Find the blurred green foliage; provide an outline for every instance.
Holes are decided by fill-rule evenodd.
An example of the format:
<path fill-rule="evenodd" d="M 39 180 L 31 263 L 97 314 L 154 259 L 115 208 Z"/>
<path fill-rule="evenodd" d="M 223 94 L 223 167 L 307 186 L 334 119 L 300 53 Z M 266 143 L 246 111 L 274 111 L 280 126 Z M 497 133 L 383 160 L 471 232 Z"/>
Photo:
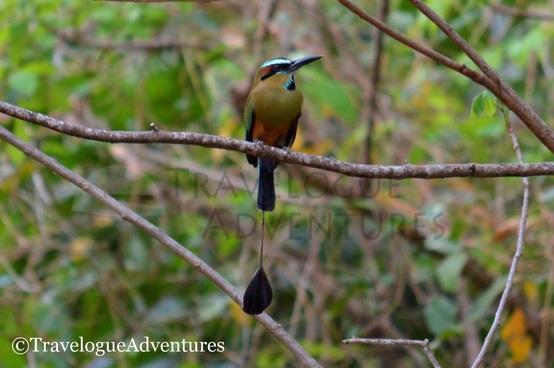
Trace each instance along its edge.
<path fill-rule="evenodd" d="M 367 162 L 362 145 L 369 134 L 373 142 L 372 161 L 378 164 L 489 163 L 517 162 L 502 119 L 481 87 L 386 37 L 378 93 L 378 111 L 368 110 L 369 73 L 374 64 L 374 30 L 340 5 L 332 2 L 238 2 L 148 4 L 66 0 L 0 1 L 0 99 L 75 124 L 111 130 L 148 130 L 151 122 L 162 130 L 189 131 L 243 138 L 242 111 L 253 73 L 263 61 L 280 56 L 324 55 L 323 60 L 300 71 L 296 80 L 306 99 L 295 150 L 355 162 Z M 268 312 L 325 366 L 350 367 L 428 366 L 424 356 L 390 347 L 341 346 L 341 340 L 350 336 L 430 339 L 440 360 L 458 367 L 469 362 L 468 339 L 479 343 L 489 328 L 515 246 L 521 206 L 522 187 L 520 178 L 372 181 L 369 189 L 356 179 L 282 164 L 277 173 L 278 208 L 268 216 L 266 264 L 276 297 Z M 296 366 L 291 354 L 192 267 L 67 183 L 6 144 L 0 142 L 0 278 L 0 365 L 55 367 L 88 366 L 181 367 Z M 216 269 L 242 292 L 256 268 L 261 218 L 255 209 L 255 171 L 240 153 L 194 147 L 162 145 L 112 145 L 69 137 L 0 115 L 0 124 L 98 185 L 161 228 Z M 426 2 L 458 30 L 548 123 L 554 120 L 552 99 L 554 23 L 507 15 L 491 7 L 491 1 L 435 1 Z M 554 212 L 551 177 L 531 178 L 533 194 L 525 252 L 507 313 L 520 306 L 537 322 L 527 328 L 534 341 L 527 361 L 553 360 L 554 351 L 540 348 L 554 337 L 536 318 L 551 313 L 553 245 L 551 239 Z M 224 353 L 55 353 L 41 352 L 20 356 L 13 353 L 10 345 L 16 337 L 40 337 L 45 341 L 143 341 L 224 341 Z M 394 0 L 390 3 L 389 25 L 469 67 L 475 66 L 428 20 L 406 2 Z M 527 162 L 551 161 L 551 154 L 512 115 L 512 123 Z M 509 346 L 497 336 L 486 366 L 506 366 L 513 362 Z M 552 5 L 538 0 L 530 10 L 552 14 Z M 377 0 L 361 4 L 368 13 L 377 13 Z M 376 114 L 377 125 L 369 132 L 368 114 Z M 467 333 L 470 322 L 477 328 L 477 335 Z"/>

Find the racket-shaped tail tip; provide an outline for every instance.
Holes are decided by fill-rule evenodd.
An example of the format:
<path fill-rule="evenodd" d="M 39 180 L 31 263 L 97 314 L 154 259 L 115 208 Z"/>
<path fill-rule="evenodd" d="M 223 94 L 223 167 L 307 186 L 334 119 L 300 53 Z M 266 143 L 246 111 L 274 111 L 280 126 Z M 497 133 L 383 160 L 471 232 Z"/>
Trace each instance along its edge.
<path fill-rule="evenodd" d="M 271 304 L 273 296 L 272 289 L 263 267 L 261 265 L 256 271 L 245 292 L 243 299 L 243 309 L 245 313 L 252 315 L 256 315 L 260 314 Z"/>

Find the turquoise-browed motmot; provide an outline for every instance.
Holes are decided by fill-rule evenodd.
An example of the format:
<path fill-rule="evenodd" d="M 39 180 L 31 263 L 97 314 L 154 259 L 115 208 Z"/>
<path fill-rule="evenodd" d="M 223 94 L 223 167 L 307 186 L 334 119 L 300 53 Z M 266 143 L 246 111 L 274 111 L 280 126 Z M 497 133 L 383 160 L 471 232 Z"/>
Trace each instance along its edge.
<path fill-rule="evenodd" d="M 309 56 L 294 61 L 286 58 L 276 58 L 263 63 L 256 73 L 246 105 L 244 115 L 246 131 L 246 140 L 253 142 L 262 142 L 267 145 L 285 149 L 291 147 L 295 139 L 303 100 L 302 94 L 296 87 L 294 73 L 303 66 L 321 58 L 321 56 Z M 248 162 L 259 170 L 258 177 L 258 186 L 257 207 L 262 213 L 262 242 L 260 254 L 260 264 L 254 276 L 246 289 L 243 300 L 243 310 L 249 314 L 260 314 L 268 307 L 272 300 L 272 290 L 262 265 L 263 249 L 264 215 L 265 211 L 273 211 L 275 206 L 274 171 L 279 162 L 247 155 Z"/>
<path fill-rule="evenodd" d="M 288 148 L 292 146 L 296 136 L 298 120 L 300 116 L 303 99 L 302 93 L 296 87 L 294 73 L 303 66 L 321 58 L 321 56 L 309 56 L 294 61 L 284 58 L 278 58 L 267 61 L 261 65 L 255 76 L 245 109 L 244 116 L 246 131 L 246 140 L 253 142 L 262 142 L 270 146 L 281 148 Z M 259 177 L 257 206 L 260 211 L 273 211 L 275 207 L 275 193 L 273 172 L 279 163 L 272 160 L 258 158 L 247 154 L 247 161 L 255 167 L 259 167 Z"/>

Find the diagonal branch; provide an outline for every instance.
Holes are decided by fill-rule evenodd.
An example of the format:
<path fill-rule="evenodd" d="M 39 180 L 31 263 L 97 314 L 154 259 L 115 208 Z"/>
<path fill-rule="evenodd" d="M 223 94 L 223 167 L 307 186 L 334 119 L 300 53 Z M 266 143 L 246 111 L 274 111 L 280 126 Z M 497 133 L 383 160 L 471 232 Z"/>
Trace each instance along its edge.
<path fill-rule="evenodd" d="M 504 82 L 474 49 L 440 17 L 421 0 L 410 0 L 414 6 L 431 20 L 481 69 L 482 73 L 473 70 L 464 65 L 457 62 L 438 52 L 418 43 L 390 27 L 374 17 L 368 14 L 348 0 L 337 0 L 344 6 L 359 17 L 393 38 L 420 53 L 465 76 L 488 89 L 512 111 L 516 114 L 531 131 L 550 151 L 554 152 L 554 131 L 544 123 L 536 113 L 526 104 L 508 84 Z"/>
<path fill-rule="evenodd" d="M 531 131 L 550 151 L 554 153 L 554 131 L 549 127 L 542 120 L 517 94 L 507 83 L 503 81 L 500 77 L 481 56 L 477 51 L 473 48 L 446 22 L 436 13 L 421 0 L 410 0 L 414 6 L 440 28 L 479 68 L 487 77 L 483 85 L 488 89 L 505 105 L 519 117 L 522 121 Z"/>
<path fill-rule="evenodd" d="M 387 35 L 418 52 L 469 78 L 480 85 L 485 85 L 487 78 L 484 74 L 473 70 L 463 64 L 459 63 L 436 51 L 413 40 L 401 33 L 391 28 L 385 23 L 365 12 L 350 1 L 348 0 L 338 0 L 341 4 L 359 17 L 377 28 Z"/>
<path fill-rule="evenodd" d="M 390 166 L 358 164 L 340 161 L 332 158 L 293 152 L 241 140 L 199 133 L 162 131 L 156 128 L 151 131 L 113 131 L 91 128 L 67 123 L 39 113 L 34 112 L 0 101 L 0 112 L 19 119 L 36 124 L 61 133 L 86 139 L 111 143 L 159 143 L 192 145 L 237 151 L 260 157 L 334 172 L 354 177 L 393 179 L 398 180 L 412 178 L 429 179 L 463 177 L 512 177 L 554 175 L 554 162 L 527 164 L 480 164 L 474 163 L 454 164 L 416 165 L 407 164 Z"/>
<path fill-rule="evenodd" d="M 100 188 L 67 168 L 31 145 L 21 140 L 0 125 L 0 138 L 20 150 L 25 154 L 50 169 L 56 174 L 68 181 L 98 200 L 126 221 L 147 233 L 185 261 L 194 267 L 227 294 L 236 304 L 241 305 L 241 296 L 231 284 L 206 263 L 176 241 L 160 229 L 112 197 Z M 293 337 L 288 334 L 285 329 L 265 313 L 254 317 L 289 350 L 304 367 L 316 367 L 320 366 L 296 341 Z"/>

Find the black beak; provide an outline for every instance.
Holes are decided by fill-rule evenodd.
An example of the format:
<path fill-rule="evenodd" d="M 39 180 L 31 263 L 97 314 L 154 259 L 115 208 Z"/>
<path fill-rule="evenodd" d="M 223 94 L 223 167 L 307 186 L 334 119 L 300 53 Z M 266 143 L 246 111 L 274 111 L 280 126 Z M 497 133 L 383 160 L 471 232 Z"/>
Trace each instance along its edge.
<path fill-rule="evenodd" d="M 297 60 L 293 61 L 293 62 L 289 67 L 288 69 L 288 73 L 292 73 L 294 72 L 303 66 L 308 64 L 321 58 L 323 57 L 321 56 L 306 56 L 308 57 L 301 58 Z"/>

